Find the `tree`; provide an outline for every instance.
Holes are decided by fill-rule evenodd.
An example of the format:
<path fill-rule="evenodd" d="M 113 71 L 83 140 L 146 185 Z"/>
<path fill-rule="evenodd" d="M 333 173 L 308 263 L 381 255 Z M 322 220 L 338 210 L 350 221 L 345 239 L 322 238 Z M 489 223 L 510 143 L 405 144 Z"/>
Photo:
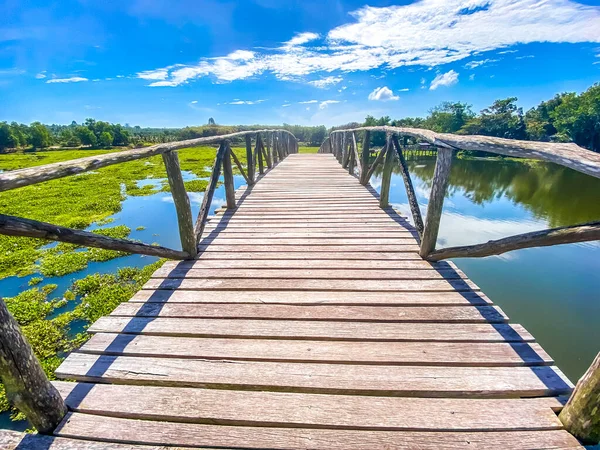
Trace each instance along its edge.
<path fill-rule="evenodd" d="M 383 126 L 390 125 L 392 119 L 388 116 L 384 116 L 378 119 L 369 115 L 365 118 L 365 122 L 363 126 L 369 126 L 367 127 L 376 126 Z M 378 132 L 380 133 L 371 133 L 370 142 L 371 147 L 381 147 L 385 145 L 386 141 L 386 137 L 384 133 Z"/>
<path fill-rule="evenodd" d="M 471 105 L 459 102 L 443 102 L 442 104 L 430 110 L 430 114 L 425 121 L 424 126 L 427 128 L 437 132 L 448 133 L 455 133 L 461 129 L 467 122 L 475 117 L 475 115 L 471 109 Z"/>
<path fill-rule="evenodd" d="M 51 146 L 51 136 L 49 131 L 47 127 L 39 122 L 35 122 L 30 125 L 30 131 L 29 142 L 31 146 L 35 149 L 40 148 L 45 148 Z"/>
<path fill-rule="evenodd" d="M 99 140 L 98 140 L 101 146 L 105 147 L 109 147 L 112 145 L 113 141 L 113 136 L 109 131 L 105 131 L 100 134 Z"/>
<path fill-rule="evenodd" d="M 595 151 L 600 151 L 600 84 L 595 84 L 580 95 L 574 93 L 566 94 L 562 97 L 562 102 L 550 114 L 554 120 L 554 124 L 558 132 L 559 138 L 563 136 L 567 136 L 577 144 Z"/>
<path fill-rule="evenodd" d="M 214 118 L 210 117 L 208 120 L 208 125 L 211 126 L 217 125 L 216 124 Z"/>
<path fill-rule="evenodd" d="M 82 145 L 91 146 L 96 145 L 97 141 L 95 134 L 88 127 L 84 126 L 78 126 L 75 131 L 75 134 L 79 139 Z"/>
<path fill-rule="evenodd" d="M 497 100 L 488 108 L 483 109 L 480 115 L 469 120 L 459 131 L 464 134 L 479 134 L 483 135 L 514 139 L 527 139 L 522 114 L 522 110 L 516 106 L 517 97 L 511 97 L 505 99 Z"/>
<path fill-rule="evenodd" d="M 14 134 L 14 132 L 10 125 L 6 122 L 0 122 L 0 151 L 5 151 L 6 148 L 13 148 L 17 146 L 17 139 Z"/>

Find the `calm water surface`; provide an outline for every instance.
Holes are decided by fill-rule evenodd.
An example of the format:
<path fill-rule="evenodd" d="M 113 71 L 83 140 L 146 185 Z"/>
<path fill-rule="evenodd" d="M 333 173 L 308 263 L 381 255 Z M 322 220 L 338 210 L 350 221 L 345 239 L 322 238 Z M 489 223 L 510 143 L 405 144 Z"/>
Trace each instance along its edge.
<path fill-rule="evenodd" d="M 600 245 L 596 242 L 516 251 L 498 257 L 456 260 L 457 265 L 498 305 L 507 313 L 513 323 L 520 323 L 530 331 L 572 381 L 576 381 L 587 368 L 600 349 Z M 600 219 L 600 180 L 549 164 L 491 160 L 454 160 L 448 193 L 441 222 L 438 247 L 480 243 L 520 233 Z M 180 249 L 174 205 L 169 192 L 142 197 L 128 197 L 108 227 L 123 224 L 132 228 L 131 238 Z M 92 263 L 83 271 L 56 278 L 46 278 L 41 285 L 53 283 L 59 284 L 54 296 L 61 296 L 74 280 L 93 273 L 114 273 L 119 267 L 148 265 L 157 258 L 134 255 L 100 263 Z M 419 202 L 425 215 L 435 162 L 435 158 L 425 157 L 408 161 Z M 410 218 L 410 213 L 401 175 L 394 174 L 389 201 Z M 28 288 L 29 277 L 0 279 L 0 294 L 5 297 L 13 296 Z M 222 185 L 215 193 L 211 213 L 226 202 Z M 203 194 L 191 193 L 191 200 L 194 217 L 198 213 Z M 11 424 L 5 414 L 0 416 L 0 427 L 25 428 L 24 424 Z M 370 182 L 379 191 L 380 179 L 376 174 Z M 235 176 L 236 188 L 244 184 L 243 177 Z M 142 180 L 139 184 L 158 183 L 157 180 Z M 72 302 L 64 308 L 72 308 L 76 302 Z M 145 230 L 135 231 L 138 226 L 144 226 Z"/>
<path fill-rule="evenodd" d="M 600 349 L 600 242 L 520 250 L 493 257 L 456 259 L 455 263 L 510 317 L 512 323 L 520 323 L 530 331 L 568 377 L 575 382 L 586 370 Z M 445 201 L 437 247 L 474 244 L 551 227 L 571 225 L 600 219 L 600 180 L 552 164 L 494 160 L 467 160 L 455 159 L 453 163 L 448 196 Z M 409 169 L 424 218 L 436 159 L 426 157 L 409 160 Z M 393 175 L 389 201 L 409 218 L 410 212 L 402 178 L 398 173 Z M 375 176 L 370 183 L 379 191 L 381 178 Z"/>

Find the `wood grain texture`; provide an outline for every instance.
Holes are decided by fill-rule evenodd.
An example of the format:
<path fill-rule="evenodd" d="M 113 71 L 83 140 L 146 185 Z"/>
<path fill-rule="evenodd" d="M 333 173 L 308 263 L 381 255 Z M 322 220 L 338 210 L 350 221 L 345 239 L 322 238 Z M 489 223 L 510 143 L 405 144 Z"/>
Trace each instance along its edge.
<path fill-rule="evenodd" d="M 367 431 L 331 429 L 284 428 L 209 425 L 171 422 L 157 422 L 109 417 L 77 413 L 70 413 L 59 429 L 56 435 L 84 439 L 106 439 L 119 442 L 142 442 L 149 445 L 165 445 L 200 446 L 224 448 L 237 447 L 242 443 L 244 448 L 261 449 L 279 449 L 283 447 L 296 450 L 346 450 L 350 448 L 360 450 L 384 449 L 391 450 L 452 450 L 470 448 L 478 450 L 553 449 L 584 449 L 576 440 L 564 430 L 493 432 L 433 432 Z M 136 450 L 140 447 L 111 447 L 112 444 L 98 443 L 89 450 L 119 448 Z M 62 450 L 70 447 L 55 446 L 50 450 Z"/>
<path fill-rule="evenodd" d="M 554 430 L 562 428 L 552 408 L 558 408 L 562 405 L 554 398 L 516 399 L 473 399 L 380 397 L 244 391 L 123 385 L 93 384 L 54 382 L 72 411 L 128 418 L 228 425 L 318 427 L 371 430 L 459 431 L 526 430 Z M 114 402 L 117 397 L 127 401 Z M 255 405 L 266 405 L 257 409 Z"/>

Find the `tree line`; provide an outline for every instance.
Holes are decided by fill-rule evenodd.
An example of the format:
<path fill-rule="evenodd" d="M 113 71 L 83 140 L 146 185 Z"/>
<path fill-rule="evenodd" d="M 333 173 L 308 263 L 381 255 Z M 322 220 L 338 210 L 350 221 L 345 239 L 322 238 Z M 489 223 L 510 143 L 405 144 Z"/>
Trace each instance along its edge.
<path fill-rule="evenodd" d="M 516 97 L 497 100 L 490 106 L 476 114 L 470 105 L 460 102 L 445 102 L 430 110 L 426 118 L 410 117 L 393 120 L 388 116 L 377 118 L 368 115 L 364 124 L 349 124 L 339 128 L 359 126 L 379 126 L 386 125 L 423 128 L 442 133 L 473 134 L 523 140 L 530 140 L 552 142 L 573 142 L 580 146 L 600 153 L 600 84 L 595 84 L 581 94 L 571 93 L 558 94 L 552 99 L 544 101 L 524 113 L 522 108 L 518 106 Z M 374 136 L 372 145 L 383 145 L 384 136 Z"/>

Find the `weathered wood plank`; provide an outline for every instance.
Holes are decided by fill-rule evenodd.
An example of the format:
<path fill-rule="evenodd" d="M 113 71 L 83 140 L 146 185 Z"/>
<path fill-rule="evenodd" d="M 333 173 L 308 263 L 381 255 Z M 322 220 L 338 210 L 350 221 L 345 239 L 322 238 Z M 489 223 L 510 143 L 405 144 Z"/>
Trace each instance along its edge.
<path fill-rule="evenodd" d="M 71 409 L 76 412 L 99 413 L 116 417 L 230 425 L 323 427 L 330 427 L 372 430 L 472 431 L 505 430 L 548 430 L 561 429 L 561 425 L 551 407 L 561 407 L 558 401 L 550 398 L 534 399 L 463 399 L 380 397 L 262 392 L 122 385 L 92 384 L 54 382 Z M 127 401 L 114 402 L 116 397 Z M 266 405 L 257 409 L 256 405 Z"/>
<path fill-rule="evenodd" d="M 236 350 L 229 347 L 231 354 L 215 351 L 216 357 L 204 356 L 211 351 L 197 351 L 200 360 L 193 357 L 182 359 L 147 356 L 114 356 L 79 353 L 72 354 L 56 371 L 59 378 L 81 381 L 118 384 L 225 389 L 353 395 L 371 395 L 431 398 L 510 398 L 568 394 L 573 390 L 548 366 L 522 367 L 443 367 L 354 364 L 311 363 L 303 362 L 264 362 L 256 360 L 262 356 L 259 348 L 251 361 L 238 359 Z M 276 352 L 264 355 L 270 359 L 279 356 Z M 311 361 L 319 359 L 308 354 Z M 142 353 L 135 348 L 132 353 L 137 354 Z M 154 354 L 158 353 L 162 348 L 156 348 Z"/>
<path fill-rule="evenodd" d="M 263 248 L 257 249 L 255 246 L 253 251 L 235 253 L 227 252 L 206 252 L 200 255 L 198 259 L 203 260 L 211 259 L 228 260 L 234 259 L 245 260 L 251 259 L 262 260 L 276 260 L 280 259 L 295 260 L 309 260 L 313 259 L 330 260 L 336 260 L 340 259 L 355 260 L 422 260 L 416 252 L 380 252 L 378 253 L 370 251 L 338 251 L 339 249 L 332 249 L 328 252 L 320 252 L 316 253 L 309 250 L 305 251 L 297 249 L 299 251 L 289 252 L 287 248 L 286 250 L 267 252 Z"/>
<path fill-rule="evenodd" d="M 55 434 L 82 439 L 103 439 L 122 442 L 140 442 L 151 445 L 171 445 L 216 447 L 221 448 L 238 447 L 242 442 L 245 448 L 260 449 L 279 449 L 283 447 L 295 450 L 319 450 L 323 449 L 340 450 L 354 449 L 361 450 L 370 450 L 382 448 L 393 450 L 421 449 L 430 450 L 469 448 L 484 450 L 507 449 L 582 449 L 579 443 L 565 430 L 493 432 L 461 432 L 455 433 L 437 432 L 362 431 L 354 430 L 226 426 L 168 422 L 158 422 L 117 418 L 77 413 L 72 413 Z M 115 448 L 137 450 L 138 447 L 123 446 L 116 447 L 112 444 L 98 443 L 85 449 L 102 450 Z M 53 442 L 51 450 L 61 450 L 74 447 L 64 447 L 57 445 L 62 438 Z"/>
<path fill-rule="evenodd" d="M 448 263 L 433 263 L 421 260 L 349 260 L 341 258 L 336 260 L 326 259 L 312 259 L 304 260 L 284 259 L 262 260 L 240 260 L 234 259 L 216 260 L 202 259 L 198 260 L 181 262 L 168 261 L 163 264 L 161 270 L 185 269 L 194 268 L 202 269 L 211 268 L 220 268 L 229 269 L 233 268 L 248 269 L 254 268 L 261 269 L 329 269 L 339 274 L 344 269 L 385 269 L 389 271 L 398 271 L 395 269 L 454 269 L 455 265 Z"/>
<path fill-rule="evenodd" d="M 413 322 L 379 323 L 375 326 L 370 322 L 295 320 L 279 320 L 264 313 L 262 319 L 230 319 L 228 323 L 216 324 L 217 329 L 229 333 L 223 336 L 260 336 L 274 338 L 280 337 L 299 339 L 375 341 L 457 342 L 532 342 L 533 338 L 521 325 L 468 323 L 458 326 L 454 323 L 431 323 Z M 130 334 L 144 334 L 158 336 L 202 337 L 213 336 L 208 327 L 215 321 L 186 318 L 129 318 L 104 316 L 89 328 L 90 332 L 120 332 Z M 230 325 L 230 331 L 223 330 L 222 325 Z"/>
<path fill-rule="evenodd" d="M 151 303 L 145 304 L 126 302 L 120 305 L 112 312 L 110 316 L 147 317 L 218 318 L 228 317 L 293 319 L 298 320 L 308 319 L 315 320 L 358 321 L 396 322 L 420 322 L 439 323 L 446 322 L 469 323 L 503 323 L 509 320 L 497 307 L 488 306 L 480 307 L 468 306 L 436 307 L 378 306 L 322 305 L 300 306 L 237 304 L 228 304 L 220 305 L 175 303 L 171 304 Z"/>
<path fill-rule="evenodd" d="M 351 243 L 325 246 L 321 245 L 284 245 L 280 244 L 276 245 L 269 244 L 265 245 L 260 245 L 228 244 L 224 245 L 216 243 L 210 243 L 208 244 L 201 244 L 198 246 L 199 250 L 206 252 L 210 251 L 215 252 L 279 252 L 328 252 L 332 251 L 343 252 L 357 252 L 361 251 L 370 252 L 418 252 L 419 248 L 417 244 L 394 244 L 362 245 Z"/>
<path fill-rule="evenodd" d="M 285 291 L 224 291 L 205 289 L 200 291 L 172 290 L 150 290 L 142 289 L 132 296 L 131 302 L 168 303 L 237 303 L 282 304 L 297 304 L 312 305 L 319 304 L 342 305 L 348 304 L 367 305 L 441 306 L 446 305 L 450 306 L 463 305 L 481 306 L 492 304 L 488 297 L 480 292 L 361 292 Z"/>

